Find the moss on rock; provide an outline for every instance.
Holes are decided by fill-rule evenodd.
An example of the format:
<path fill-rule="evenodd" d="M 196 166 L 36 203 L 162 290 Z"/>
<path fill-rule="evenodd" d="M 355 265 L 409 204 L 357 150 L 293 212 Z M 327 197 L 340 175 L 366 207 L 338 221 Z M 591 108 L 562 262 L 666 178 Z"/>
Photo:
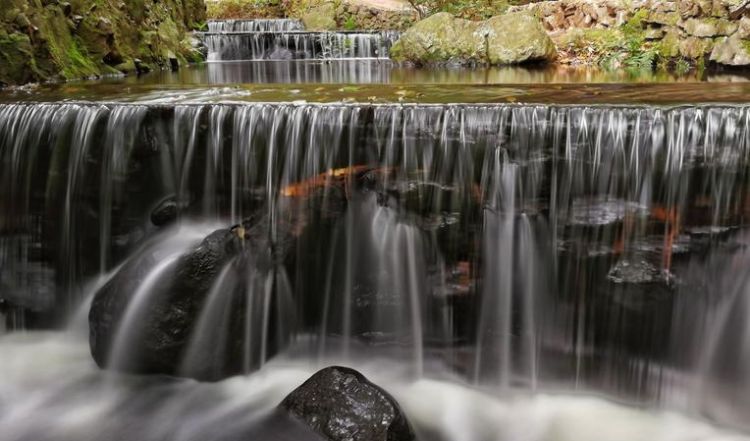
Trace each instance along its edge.
<path fill-rule="evenodd" d="M 338 26 L 335 18 L 336 16 L 336 5 L 332 2 L 326 2 L 312 7 L 303 13 L 300 18 L 306 29 L 312 31 L 320 31 L 335 30 Z"/>
<path fill-rule="evenodd" d="M 188 32 L 205 22 L 205 6 L 202 0 L 44 0 L 0 0 L 0 27 L 0 83 L 13 84 L 52 79 L 71 79 L 134 72 L 135 58 L 156 66 L 169 66 L 169 53 L 181 61 L 196 60 L 195 50 L 189 45 Z"/>
<path fill-rule="evenodd" d="M 448 13 L 439 13 L 419 22 L 403 34 L 391 49 L 391 57 L 398 61 L 410 61 L 419 64 L 448 63 L 461 63 L 514 64 L 532 61 L 547 61 L 555 58 L 556 52 L 554 44 L 544 30 L 536 17 L 528 13 L 521 12 L 501 15 L 482 22 L 477 22 L 456 18 Z"/>

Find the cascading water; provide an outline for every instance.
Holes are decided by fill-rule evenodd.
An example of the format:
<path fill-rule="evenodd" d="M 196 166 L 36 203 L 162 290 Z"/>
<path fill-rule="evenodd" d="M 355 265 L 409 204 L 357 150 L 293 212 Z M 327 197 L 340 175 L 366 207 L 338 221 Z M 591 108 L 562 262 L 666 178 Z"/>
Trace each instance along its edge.
<path fill-rule="evenodd" d="M 56 335 L 29 341 L 14 333 L 0 340 L 12 363 L 0 363 L 6 383 L 0 383 L 0 439 L 47 439 L 39 433 L 57 433 L 60 439 L 98 439 L 93 421 L 107 421 L 107 429 L 131 439 L 209 439 L 218 426 L 228 434 L 247 433 L 248 427 L 235 422 L 238 411 L 260 416 L 316 365 L 335 361 L 357 366 L 392 389 L 425 439 L 451 440 L 588 438 L 560 427 L 563 407 L 570 417 L 634 422 L 634 432 L 611 432 L 588 423 L 598 439 L 745 439 L 668 413 L 645 414 L 592 399 L 526 394 L 524 390 L 600 392 L 621 400 L 710 416 L 741 427 L 750 409 L 746 234 L 750 109 L 730 106 L 658 107 L 472 106 L 467 105 L 103 104 L 9 104 L 0 108 L 0 157 L 2 172 L 2 296 L 9 326 L 44 326 L 85 300 L 85 281 L 122 265 L 93 299 L 91 346 L 107 355 L 100 363 L 118 370 L 161 373 L 216 380 L 235 374 L 261 371 L 210 385 L 190 382 L 123 384 L 97 396 L 99 379 L 80 335 Z M 27 351 L 42 350 L 69 363 L 27 379 Z M 44 385 L 29 398 L 16 385 L 29 382 Z M 123 412 L 142 421 L 141 428 L 128 427 L 119 420 Z M 24 423 L 30 414 L 43 420 L 44 428 Z M 680 428 L 660 433 L 663 421 L 674 421 Z M 438 416 L 457 403 L 449 422 Z M 175 427 L 188 419 L 195 422 L 183 433 Z M 73 390 L 60 410 L 61 390 Z M 65 371 L 82 364 L 80 377 Z M 203 219 L 217 226 L 192 226 Z M 104 323 L 100 312 L 116 314 Z"/>
<path fill-rule="evenodd" d="M 359 31 L 315 32 L 305 31 L 299 22 L 292 20 L 249 20 L 247 21 L 217 21 L 209 23 L 209 32 L 200 34 L 208 49 L 208 61 L 294 60 L 387 59 L 389 50 L 400 34 L 394 31 L 383 31 L 367 32 Z"/>
<path fill-rule="evenodd" d="M 341 59 L 364 58 L 375 59 L 380 58 L 387 59 L 390 47 L 398 38 L 398 33 L 390 32 L 324 32 L 287 31 L 283 32 L 223 33 L 216 34 L 206 33 L 203 37 L 208 48 L 208 61 L 261 60 L 324 59 Z"/>
<path fill-rule="evenodd" d="M 304 26 L 299 20 L 291 19 L 256 19 L 252 20 L 212 20 L 208 21 L 208 32 L 214 33 L 231 32 L 274 32 L 297 31 L 304 30 Z"/>

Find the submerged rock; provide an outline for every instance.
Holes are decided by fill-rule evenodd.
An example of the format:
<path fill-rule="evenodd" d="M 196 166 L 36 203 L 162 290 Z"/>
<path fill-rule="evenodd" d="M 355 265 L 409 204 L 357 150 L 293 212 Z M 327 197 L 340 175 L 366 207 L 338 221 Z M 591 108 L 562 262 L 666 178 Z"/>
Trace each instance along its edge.
<path fill-rule="evenodd" d="M 415 436 L 406 417 L 395 400 L 384 390 L 371 382 L 360 373 L 352 369 L 343 367 L 329 367 L 318 372 L 284 399 L 280 407 L 304 422 L 316 431 L 332 441 L 405 441 L 414 440 Z"/>
<path fill-rule="evenodd" d="M 556 58 L 556 47 L 544 30 L 540 21 L 529 13 L 519 12 L 497 16 L 482 22 L 475 22 L 453 17 L 450 13 L 439 13 L 419 22 L 413 27 L 404 33 L 391 49 L 391 57 L 398 61 L 410 61 L 419 64 L 444 63 L 457 63 L 517 64 L 527 62 L 550 61 Z"/>

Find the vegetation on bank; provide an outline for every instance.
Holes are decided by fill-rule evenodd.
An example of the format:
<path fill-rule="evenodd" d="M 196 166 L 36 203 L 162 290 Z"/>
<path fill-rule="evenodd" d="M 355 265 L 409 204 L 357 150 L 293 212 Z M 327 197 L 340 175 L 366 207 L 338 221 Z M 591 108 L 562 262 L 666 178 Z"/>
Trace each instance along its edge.
<path fill-rule="evenodd" d="M 457 17 L 472 20 L 485 20 L 498 15 L 504 14 L 512 6 L 522 5 L 530 3 L 530 0 L 408 0 L 414 9 L 418 10 L 422 17 L 442 12 L 447 12 Z"/>
<path fill-rule="evenodd" d="M 206 0 L 207 13 L 208 19 L 241 19 L 264 18 L 274 18 L 285 17 L 288 15 L 283 6 L 281 0 Z"/>
<path fill-rule="evenodd" d="M 17 84 L 54 79 L 74 79 L 149 70 L 201 59 L 201 55 L 191 40 L 189 31 L 201 26 L 206 20 L 203 0 L 26 0 L 0 0 L 0 84 Z"/>

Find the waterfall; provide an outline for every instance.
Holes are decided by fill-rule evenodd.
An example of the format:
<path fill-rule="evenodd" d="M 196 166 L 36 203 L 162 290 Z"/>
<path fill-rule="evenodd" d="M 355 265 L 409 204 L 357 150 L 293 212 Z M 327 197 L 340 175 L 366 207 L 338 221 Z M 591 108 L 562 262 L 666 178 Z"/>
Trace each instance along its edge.
<path fill-rule="evenodd" d="M 291 19 L 256 19 L 252 20 L 208 20 L 208 32 L 215 33 L 252 32 L 274 32 L 297 31 L 304 30 L 304 26 L 299 20 Z"/>
<path fill-rule="evenodd" d="M 390 48 L 399 37 L 399 33 L 395 31 L 337 31 L 317 32 L 305 31 L 300 21 L 284 19 L 280 20 L 237 20 L 209 21 L 208 32 L 199 34 L 208 48 L 208 61 L 290 60 L 305 59 L 309 60 L 374 59 L 387 59 Z"/>
<path fill-rule="evenodd" d="M 398 33 L 390 32 L 329 32 L 286 31 L 282 32 L 220 33 L 207 33 L 203 35 L 209 50 L 208 61 L 264 60 L 321 59 L 387 59 L 390 47 L 398 38 Z"/>
<path fill-rule="evenodd" d="M 248 245 L 212 278 L 179 368 L 184 375 L 212 369 L 211 362 L 237 351 L 243 373 L 268 363 L 277 351 L 301 342 L 313 356 L 355 360 L 364 347 L 389 348 L 416 376 L 429 375 L 434 356 L 467 381 L 498 390 L 564 388 L 607 393 L 641 402 L 662 402 L 684 409 L 731 408 L 736 421 L 747 412 L 748 330 L 746 231 L 750 108 L 742 106 L 617 107 L 490 105 L 94 104 L 7 104 L 0 107 L 0 180 L 6 190 L 0 196 L 0 297 L 4 302 L 5 328 L 49 324 L 82 301 L 85 281 L 127 261 L 153 260 L 140 286 L 134 290 L 117 334 L 112 364 L 137 359 L 140 342 L 136 324 L 152 302 L 160 302 L 160 280 L 199 237 L 192 233 L 174 249 L 164 245 L 158 253 L 139 248 L 145 239 L 158 237 L 161 229 L 150 220 L 163 201 L 173 201 L 178 226 L 204 220 L 226 227 L 240 224 Z M 225 318 L 236 310 L 244 311 L 237 326 Z"/>

